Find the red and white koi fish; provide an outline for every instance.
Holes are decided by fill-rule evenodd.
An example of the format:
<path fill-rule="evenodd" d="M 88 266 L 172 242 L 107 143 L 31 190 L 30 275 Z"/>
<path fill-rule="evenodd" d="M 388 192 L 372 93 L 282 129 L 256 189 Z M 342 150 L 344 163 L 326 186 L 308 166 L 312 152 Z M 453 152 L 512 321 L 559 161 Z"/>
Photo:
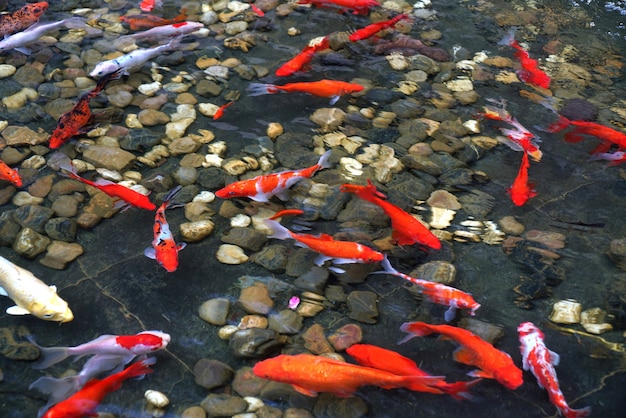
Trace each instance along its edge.
<path fill-rule="evenodd" d="M 337 102 L 340 96 L 359 92 L 364 89 L 363 85 L 328 79 L 312 82 L 302 82 L 290 83 L 280 86 L 272 84 L 250 83 L 247 88 L 250 96 L 255 96 L 267 94 L 286 93 L 291 93 L 296 92 L 305 93 L 321 97 L 331 98 L 330 105 Z"/>
<path fill-rule="evenodd" d="M 27 4 L 13 13 L 1 14 L 0 17 L 0 38 L 3 38 L 7 36 L 23 30 L 38 22 L 39 18 L 46 12 L 49 6 L 47 1 Z"/>
<path fill-rule="evenodd" d="M 359 29 L 354 32 L 349 36 L 349 41 L 354 42 L 366 39 L 376 34 L 381 31 L 395 26 L 395 24 L 404 19 L 409 19 L 409 15 L 405 13 L 402 13 L 388 20 L 379 22 L 373 23 L 363 28 Z"/>
<path fill-rule="evenodd" d="M 443 376 L 400 376 L 382 370 L 356 365 L 326 357 L 308 354 L 288 355 L 282 354 L 256 363 L 253 368 L 253 373 L 260 378 L 291 384 L 295 390 L 307 396 L 315 396 L 319 393 L 332 393 L 339 397 L 351 397 L 359 387 L 367 385 L 374 385 L 385 389 L 400 388 L 412 389 L 416 386 L 421 387 L 426 384 L 442 381 Z"/>
<path fill-rule="evenodd" d="M 132 33 L 121 37 L 116 41 L 122 43 L 128 39 L 132 39 L 136 41 L 143 40 L 147 40 L 152 41 L 164 38 L 173 37 L 192 33 L 200 29 L 205 27 L 203 23 L 190 21 L 181 22 L 167 25 L 159 26 L 140 32 Z"/>
<path fill-rule="evenodd" d="M 476 366 L 480 369 L 467 374 L 476 377 L 481 377 L 494 379 L 509 389 L 516 389 L 523 384 L 522 370 L 515 366 L 510 356 L 506 353 L 497 349 L 493 346 L 468 330 L 448 325 L 432 325 L 421 322 L 405 322 L 399 329 L 410 334 L 398 343 L 401 344 L 417 336 L 426 336 L 436 332 L 457 342 L 462 345 L 454 353 L 454 360 L 464 364 Z"/>
<path fill-rule="evenodd" d="M 120 21 L 128 24 L 131 30 L 149 29 L 155 27 L 177 23 L 185 21 L 187 18 L 186 10 L 182 10 L 181 14 L 171 19 L 167 19 L 157 16 L 149 14 L 138 14 L 134 15 L 120 16 Z"/>
<path fill-rule="evenodd" d="M 31 341 L 40 351 L 40 360 L 32 367 L 35 369 L 44 369 L 60 362 L 71 356 L 77 356 L 81 357 L 87 355 L 104 354 L 108 354 L 124 356 L 131 355 L 145 355 L 158 350 L 163 349 L 167 346 L 171 339 L 169 334 L 159 331 L 143 331 L 134 335 L 102 335 L 93 340 L 75 347 L 43 347 L 38 345 Z"/>
<path fill-rule="evenodd" d="M 320 158 L 317 164 L 310 167 L 298 170 L 291 170 L 259 176 L 254 178 L 235 182 L 215 192 L 215 195 L 223 199 L 242 197 L 246 197 L 259 202 L 267 202 L 275 195 L 284 201 L 288 200 L 287 191 L 293 185 L 305 178 L 310 178 L 318 171 L 325 168 L 330 168 L 331 166 L 328 160 L 331 154 L 331 150 L 327 150 Z"/>
<path fill-rule="evenodd" d="M 107 194 L 108 196 L 119 199 L 125 203 L 140 208 L 150 210 L 156 210 L 156 205 L 149 200 L 148 196 L 145 195 L 129 188 L 111 181 L 100 178 L 94 182 L 86 179 L 77 174 L 76 169 L 71 163 L 72 162 L 68 158 L 61 161 L 59 165 L 60 168 L 66 171 L 65 175 L 88 185 L 96 188 Z"/>
<path fill-rule="evenodd" d="M 276 70 L 275 75 L 281 77 L 288 76 L 299 71 L 311 61 L 317 52 L 324 50 L 329 48 L 329 36 L 325 36 L 312 39 L 300 53 L 293 58 L 286 62 Z"/>
<path fill-rule="evenodd" d="M 0 160 L 0 180 L 6 181 L 12 184 L 17 187 L 22 187 L 23 183 L 18 171 L 18 169 L 13 169 L 4 162 L 5 161 Z"/>
<path fill-rule="evenodd" d="M 405 245 L 412 245 L 416 243 L 427 246 L 438 251 L 441 247 L 441 243 L 437 237 L 421 222 L 411 215 L 397 206 L 385 200 L 387 197 L 383 193 L 379 192 L 368 178 L 368 185 L 364 186 L 349 184 L 344 184 L 339 188 L 343 192 L 347 192 L 355 194 L 362 199 L 375 204 L 382 208 L 391 220 L 393 230 L 392 237 L 400 246 Z"/>
<path fill-rule="evenodd" d="M 6 51 L 14 49 L 28 55 L 32 52 L 26 48 L 24 46 L 37 40 L 47 33 L 58 29 L 62 27 L 71 28 L 81 28 L 88 26 L 81 17 L 73 17 L 50 23 L 38 23 L 25 30 L 6 37 L 2 40 L 0 40 L 0 52 Z"/>
<path fill-rule="evenodd" d="M 126 380 L 131 378 L 145 375 L 152 372 L 149 366 L 156 362 L 156 358 L 148 358 L 141 361 L 134 363 L 121 372 L 112 375 L 101 380 L 95 379 L 88 382 L 83 389 L 73 395 L 69 398 L 51 407 L 43 416 L 43 418 L 80 418 L 85 416 L 89 416 L 93 417 L 97 416 L 96 409 L 106 395 L 121 388 L 122 383 Z"/>
<path fill-rule="evenodd" d="M 385 371 L 396 375 L 405 376 L 418 376 L 431 377 L 433 376 L 420 369 L 414 361 L 394 351 L 385 349 L 377 346 L 365 344 L 355 344 L 346 349 L 346 352 L 356 360 L 359 365 L 373 368 Z M 414 385 L 410 388 L 415 391 L 437 394 L 441 394 L 445 393 L 457 400 L 471 400 L 473 398 L 469 392 L 470 388 L 483 379 L 478 378 L 469 382 L 464 382 L 448 383 L 444 381 L 438 381 L 428 382 L 420 386 Z"/>
<path fill-rule="evenodd" d="M 507 189 L 507 191 L 513 203 L 517 206 L 523 206 L 531 198 L 536 196 L 537 194 L 534 189 L 531 188 L 529 181 L 528 171 L 530 167 L 530 161 L 529 163 L 528 153 L 524 152 L 522 155 L 522 159 L 518 173 L 511 187 Z"/>
<path fill-rule="evenodd" d="M 571 126 L 575 128 L 564 135 L 567 142 L 578 142 L 582 140 L 584 135 L 594 136 L 603 142 L 589 153 L 594 154 L 600 152 L 607 152 L 612 144 L 616 144 L 621 150 L 626 150 L 626 133 L 608 127 L 594 122 L 578 120 L 570 120 L 563 116 L 559 115 L 559 120 L 546 128 L 546 131 L 553 133 L 562 131 Z"/>
<path fill-rule="evenodd" d="M 355 242 L 335 240 L 333 237 L 327 234 L 321 234 L 317 236 L 309 234 L 295 233 L 286 228 L 276 221 L 265 219 L 264 221 L 268 227 L 272 229 L 274 233 L 268 238 L 285 239 L 295 239 L 296 245 L 313 250 L 319 254 L 314 261 L 315 265 L 322 266 L 326 261 L 331 260 L 335 264 L 362 263 L 374 263 L 382 261 L 385 258 L 383 254 L 367 246 Z"/>
<path fill-rule="evenodd" d="M 216 111 L 213 116 L 213 120 L 217 120 L 223 117 L 225 109 L 226 109 L 231 106 L 235 103 L 235 101 L 231 101 L 219 107 Z"/>
<path fill-rule="evenodd" d="M 155 7 L 160 8 L 162 7 L 162 0 L 142 0 L 139 7 L 142 11 L 147 12 L 151 12 Z"/>
<path fill-rule="evenodd" d="M 558 365 L 559 361 L 559 355 L 546 347 L 544 341 L 544 333 L 531 322 L 523 322 L 517 328 L 519 335 L 523 369 L 527 371 L 530 370 L 537 380 L 538 385 L 542 388 L 546 389 L 551 403 L 557 408 L 560 414 L 567 418 L 578 418 L 587 417 L 591 412 L 590 406 L 580 409 L 573 409 L 569 407 L 560 389 L 558 380 L 554 366 Z"/>
<path fill-rule="evenodd" d="M 314 5 L 317 7 L 338 8 L 342 13 L 351 10 L 354 15 L 367 15 L 371 8 L 377 7 L 381 4 L 374 0 L 298 0 L 296 4 L 309 4 Z"/>
<path fill-rule="evenodd" d="M 522 68 L 515 72 L 521 81 L 528 83 L 534 86 L 540 87 L 545 89 L 549 88 L 551 79 L 545 72 L 538 67 L 538 61 L 529 57 L 528 53 L 515 39 L 516 28 L 512 28 L 508 34 L 497 44 L 502 45 L 507 45 L 512 47 L 516 50 L 514 55 L 518 60 Z"/>
<path fill-rule="evenodd" d="M 144 255 L 149 258 L 154 259 L 164 268 L 169 272 L 174 272 L 178 266 L 178 252 L 186 247 L 186 243 L 181 243 L 177 244 L 174 239 L 165 216 L 165 210 L 172 206 L 171 201 L 176 194 L 182 189 L 182 186 L 176 186 L 167 196 L 156 212 L 153 230 L 154 234 L 154 238 L 152 242 L 152 247 L 145 248 Z"/>
<path fill-rule="evenodd" d="M 418 286 L 421 290 L 421 292 L 430 302 L 450 307 L 444 314 L 445 322 L 450 322 L 455 316 L 456 309 L 465 309 L 469 310 L 470 315 L 474 316 L 476 311 L 481 305 L 476 302 L 471 294 L 462 291 L 451 286 L 422 279 L 414 278 L 398 271 L 391 265 L 386 255 L 384 259 L 381 263 L 384 271 L 371 273 L 374 274 L 391 274 L 402 278 Z"/>

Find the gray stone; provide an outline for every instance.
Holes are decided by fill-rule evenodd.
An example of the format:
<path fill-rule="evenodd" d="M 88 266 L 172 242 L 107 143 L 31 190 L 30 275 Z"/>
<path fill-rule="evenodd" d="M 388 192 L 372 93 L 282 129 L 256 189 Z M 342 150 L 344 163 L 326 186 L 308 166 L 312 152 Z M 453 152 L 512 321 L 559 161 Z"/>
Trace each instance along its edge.
<path fill-rule="evenodd" d="M 230 230 L 225 234 L 222 235 L 221 240 L 225 243 L 236 245 L 245 249 L 255 251 L 259 251 L 267 241 L 267 235 L 260 232 L 252 228 L 236 227 Z"/>
<path fill-rule="evenodd" d="M 236 371 L 234 378 L 231 385 L 234 391 L 242 397 L 250 396 L 257 397 L 261 392 L 261 391 L 268 381 L 256 376 L 253 372 L 252 367 L 242 367 Z"/>
<path fill-rule="evenodd" d="M 298 314 L 294 311 L 290 309 L 286 309 L 269 315 L 269 328 L 281 334 L 295 334 L 301 330 L 303 323 L 303 317 Z"/>
<path fill-rule="evenodd" d="M 261 358 L 268 357 L 278 352 L 282 344 L 278 339 L 280 335 L 274 331 L 269 329 L 251 328 L 235 332 L 231 337 L 229 341 L 229 346 L 234 355 L 241 358 Z"/>
<path fill-rule="evenodd" d="M 285 274 L 292 277 L 296 277 L 304 275 L 314 267 L 318 267 L 314 265 L 314 261 L 317 255 L 317 253 L 313 251 L 306 248 L 299 248 L 294 251 L 290 253 L 285 270 Z"/>
<path fill-rule="evenodd" d="M 290 249 L 283 245 L 276 244 L 272 245 L 268 245 L 259 252 L 253 255 L 250 260 L 260 265 L 270 271 L 276 273 L 284 273 L 290 253 Z"/>
<path fill-rule="evenodd" d="M 18 224 L 24 228 L 29 228 L 39 233 L 43 233 L 45 229 L 45 225 L 55 212 L 51 209 L 37 205 L 26 205 L 18 208 L 13 212 L 13 218 Z"/>
<path fill-rule="evenodd" d="M 199 310 L 199 315 L 202 319 L 211 324 L 220 326 L 226 324 L 226 320 L 230 306 L 230 301 L 225 298 L 216 298 L 205 301 L 200 307 Z"/>
<path fill-rule="evenodd" d="M 136 160 L 136 156 L 133 154 L 120 148 L 95 145 L 90 145 L 83 150 L 83 159 L 97 167 L 101 167 L 121 172 L 128 170 Z"/>
<path fill-rule="evenodd" d="M 214 388 L 226 385 L 231 381 L 234 375 L 234 370 L 226 364 L 217 360 L 203 358 L 196 362 L 193 368 L 193 372 L 195 377 L 195 383 L 205 388 L 210 390 Z"/>
<path fill-rule="evenodd" d="M 57 216 L 62 217 L 72 217 L 76 215 L 78 211 L 78 206 L 79 202 L 74 196 L 68 195 L 62 195 L 57 198 L 53 203 L 51 207 Z"/>
<path fill-rule="evenodd" d="M 64 217 L 56 217 L 58 218 L 53 218 L 48 221 L 45 226 L 45 232 L 51 239 L 56 240 L 67 242 L 71 242 L 75 241 L 77 232 L 77 225 L 76 221 L 70 218 Z"/>
<path fill-rule="evenodd" d="M 368 291 L 353 291 L 348 294 L 347 303 L 349 310 L 349 317 L 357 321 L 370 324 L 374 324 L 377 322 L 375 318 L 377 317 L 379 313 L 377 303 L 377 296 L 374 292 Z"/>
<path fill-rule="evenodd" d="M 368 414 L 368 407 L 365 401 L 358 396 L 347 398 L 340 398 L 328 393 L 324 393 L 317 397 L 317 401 L 313 409 L 313 413 L 315 417 L 336 418 L 365 418 Z"/>
<path fill-rule="evenodd" d="M 212 417 L 231 417 L 246 411 L 249 404 L 242 398 L 236 396 L 225 394 L 209 394 L 200 404 L 203 409 Z"/>
<path fill-rule="evenodd" d="M 329 271 L 325 268 L 317 266 L 312 266 L 306 273 L 299 277 L 294 281 L 294 285 L 300 289 L 310 291 L 315 293 L 322 294 L 329 276 Z"/>
<path fill-rule="evenodd" d="M 7 211 L 0 214 L 0 245 L 5 246 L 11 246 L 21 228 L 13 219 L 12 214 L 13 211 Z"/>
<path fill-rule="evenodd" d="M 30 228 L 23 228 L 16 237 L 13 243 L 12 247 L 15 252 L 23 256 L 31 259 L 44 252 L 51 241 L 50 239 L 43 235 L 38 233 Z"/>

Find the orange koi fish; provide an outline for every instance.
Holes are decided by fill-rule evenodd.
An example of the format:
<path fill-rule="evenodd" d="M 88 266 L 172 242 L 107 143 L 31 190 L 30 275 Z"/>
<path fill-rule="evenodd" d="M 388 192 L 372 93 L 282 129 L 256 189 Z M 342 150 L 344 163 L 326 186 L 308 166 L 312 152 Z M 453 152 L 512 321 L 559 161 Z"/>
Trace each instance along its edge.
<path fill-rule="evenodd" d="M 172 207 L 171 201 L 176 194 L 182 189 L 182 186 L 178 186 L 169 192 L 166 198 L 156 211 L 155 220 L 153 228 L 154 238 L 152 242 L 152 247 L 149 247 L 144 250 L 144 255 L 149 258 L 157 260 L 158 264 L 164 268 L 169 272 L 174 272 L 178 266 L 178 252 L 186 247 L 186 243 L 181 243 L 177 244 L 174 239 L 165 216 L 165 210 Z"/>
<path fill-rule="evenodd" d="M 162 7 L 162 0 L 142 0 L 140 4 L 140 9 L 145 12 L 151 12 L 155 7 L 160 8 Z"/>
<path fill-rule="evenodd" d="M 276 70 L 275 75 L 281 77 L 288 76 L 298 71 L 299 71 L 311 61 L 316 53 L 329 48 L 329 36 L 325 36 L 312 39 L 304 49 L 300 53 L 290 60 L 286 62 Z"/>
<path fill-rule="evenodd" d="M 530 163 L 528 157 L 528 153 L 524 152 L 522 155 L 522 161 L 517 175 L 511 187 L 507 189 L 513 203 L 517 206 L 523 206 L 530 198 L 534 197 L 538 194 L 530 187 L 529 182 L 528 171 L 530 167 Z"/>
<path fill-rule="evenodd" d="M 96 409 L 107 394 L 119 389 L 124 381 L 131 378 L 145 375 L 152 372 L 149 366 L 155 364 L 156 358 L 148 358 L 141 361 L 134 363 L 120 372 L 107 377 L 101 380 L 95 379 L 88 382 L 85 387 L 67 399 L 51 407 L 43 416 L 43 418 L 80 418 L 86 416 L 97 416 Z"/>
<path fill-rule="evenodd" d="M 388 350 L 377 346 L 365 344 L 355 344 L 346 349 L 346 352 L 356 360 L 359 365 L 377 369 L 401 376 L 420 376 L 429 377 L 430 375 L 418 367 L 414 361 L 394 351 Z M 436 381 L 425 384 L 420 388 L 416 385 L 412 386 L 411 390 L 436 394 L 441 394 L 446 393 L 457 400 L 470 400 L 474 398 L 469 394 L 470 388 L 483 379 L 479 378 L 469 382 L 464 382 L 448 383 L 444 381 Z"/>
<path fill-rule="evenodd" d="M 327 150 L 320 158 L 317 164 L 310 167 L 298 170 L 291 170 L 259 176 L 254 178 L 235 182 L 215 192 L 215 195 L 223 199 L 242 197 L 246 197 L 259 202 L 268 202 L 275 195 L 284 201 L 288 200 L 287 191 L 293 185 L 305 178 L 310 178 L 318 171 L 325 168 L 330 168 L 331 166 L 328 160 L 331 154 L 331 150 Z"/>
<path fill-rule="evenodd" d="M 282 92 L 297 92 L 306 93 L 317 96 L 331 98 L 330 105 L 336 103 L 340 96 L 354 93 L 362 91 L 365 88 L 359 84 L 333 80 L 320 80 L 322 81 L 288 83 L 284 85 L 280 86 L 272 84 L 250 83 L 247 88 L 250 96 L 255 96 L 267 94 L 274 94 Z"/>
<path fill-rule="evenodd" d="M 319 393 L 332 393 L 340 397 L 351 397 L 360 386 L 373 385 L 386 389 L 399 388 L 406 388 L 411 390 L 415 387 L 420 388 L 424 385 L 442 381 L 443 377 L 439 376 L 401 376 L 377 369 L 356 365 L 326 357 L 308 354 L 288 355 L 283 354 L 278 356 L 258 362 L 253 368 L 253 373 L 258 377 L 265 379 L 291 384 L 295 390 L 307 396 L 315 396 Z"/>
<path fill-rule="evenodd" d="M 510 356 L 506 353 L 497 349 L 493 346 L 468 330 L 448 325 L 432 325 L 421 322 L 405 322 L 399 329 L 410 334 L 398 343 L 401 344 L 417 336 L 426 336 L 436 332 L 457 342 L 463 346 L 454 351 L 454 360 L 464 364 L 476 366 L 480 369 L 467 374 L 474 377 L 481 377 L 494 379 L 509 389 L 516 389 L 523 384 L 522 371 L 513 362 Z"/>
<path fill-rule="evenodd" d="M 338 8 L 342 13 L 351 10 L 354 15 L 367 15 L 371 8 L 377 7 L 381 4 L 374 0 L 298 0 L 296 4 L 309 4 L 317 6 L 315 7 Z"/>
<path fill-rule="evenodd" d="M 216 111 L 213 116 L 213 119 L 216 120 L 220 119 L 224 114 L 224 110 L 229 107 L 235 103 L 235 101 L 231 101 L 219 107 Z"/>
<path fill-rule="evenodd" d="M 123 16 L 120 16 L 120 21 L 128 24 L 131 30 L 149 29 L 155 27 L 177 23 L 185 21 L 187 18 L 186 10 L 182 10 L 181 14 L 171 19 L 167 19 L 153 15 L 147 14 L 139 14 Z"/>
<path fill-rule="evenodd" d="M 304 214 L 304 211 L 299 209 L 285 209 L 275 213 L 274 215 L 267 219 L 271 220 L 275 220 L 284 216 L 298 216 Z"/>
<path fill-rule="evenodd" d="M 565 140 L 573 143 L 581 141 L 584 135 L 594 136 L 604 142 L 590 152 L 593 154 L 600 152 L 606 152 L 610 148 L 611 144 L 615 144 L 622 150 L 626 149 L 626 133 L 608 127 L 594 122 L 578 120 L 570 120 L 563 116 L 559 115 L 559 120 L 546 128 L 547 131 L 553 133 L 560 132 L 571 126 L 575 127 L 573 130 L 565 134 Z"/>
<path fill-rule="evenodd" d="M 401 20 L 409 18 L 408 14 L 404 13 L 398 15 L 391 19 L 384 21 L 371 24 L 363 28 L 359 29 L 350 35 L 349 39 L 352 43 L 360 40 L 366 39 L 385 29 L 390 28 L 395 26 L 395 24 Z"/>
<path fill-rule="evenodd" d="M 22 187 L 23 183 L 21 178 L 18 172 L 18 169 L 13 169 L 7 165 L 4 161 L 0 160 L 0 180 L 7 181 L 17 187 Z"/>
<path fill-rule="evenodd" d="M 516 51 L 514 55 L 518 60 L 522 68 L 515 72 L 521 81 L 546 89 L 549 88 L 551 79 L 545 72 L 538 67 L 538 61 L 531 58 L 526 50 L 515 40 L 514 36 L 517 29 L 513 27 L 508 34 L 497 44 L 502 45 L 512 46 Z"/>
<path fill-rule="evenodd" d="M 261 17 L 265 16 L 265 14 L 263 10 L 262 10 L 257 6 L 253 3 L 249 3 L 250 6 L 253 11 L 257 16 Z"/>
<path fill-rule="evenodd" d="M 438 238 L 419 221 L 414 217 L 400 208 L 385 200 L 387 196 L 378 191 L 368 178 L 368 186 L 363 186 L 348 184 L 344 184 L 339 188 L 343 192 L 347 192 L 355 194 L 362 199 L 380 206 L 390 218 L 393 230 L 392 237 L 400 246 L 405 245 L 411 245 L 418 243 L 429 247 L 436 250 L 441 249 L 441 243 Z"/>
<path fill-rule="evenodd" d="M 374 274 L 391 274 L 402 278 L 416 285 L 421 288 L 421 292 L 430 302 L 450 307 L 444 315 L 445 322 L 450 322 L 455 316 L 456 309 L 468 309 L 470 314 L 474 316 L 476 311 L 481 305 L 477 303 L 471 295 L 451 286 L 422 279 L 414 278 L 398 271 L 392 267 L 386 255 L 384 259 L 381 263 L 384 271 L 371 273 Z"/>
<path fill-rule="evenodd" d="M 532 322 L 524 322 L 518 326 L 518 330 L 523 369 L 527 371 L 530 370 L 537 380 L 538 385 L 542 388 L 545 388 L 548 393 L 550 401 L 558 410 L 560 414 L 567 418 L 581 418 L 589 416 L 591 412 L 590 406 L 579 409 L 573 409 L 569 407 L 560 389 L 558 380 L 554 366 L 558 365 L 559 361 L 559 355 L 546 347 L 544 341 L 544 334 Z"/>
<path fill-rule="evenodd" d="M 98 80 L 96 86 L 93 90 L 82 95 L 72 109 L 60 116 L 57 126 L 52 133 L 49 140 L 49 148 L 53 149 L 57 149 L 74 136 L 86 133 L 92 128 L 93 120 L 93 116 L 89 104 L 91 99 L 97 96 L 105 87 L 109 81 L 119 79 L 122 75 L 122 71 L 118 70 L 103 76 Z"/>
<path fill-rule="evenodd" d="M 39 18 L 46 12 L 49 6 L 48 2 L 44 1 L 42 2 L 32 3 L 24 6 L 13 13 L 5 14 L 0 14 L 0 38 L 19 32 L 38 22 Z"/>

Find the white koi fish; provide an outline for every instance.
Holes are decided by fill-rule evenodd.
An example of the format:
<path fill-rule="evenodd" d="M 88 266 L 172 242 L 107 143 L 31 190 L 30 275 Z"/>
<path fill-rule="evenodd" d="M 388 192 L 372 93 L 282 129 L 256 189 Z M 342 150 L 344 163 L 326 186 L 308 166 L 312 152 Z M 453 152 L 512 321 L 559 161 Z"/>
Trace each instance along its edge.
<path fill-rule="evenodd" d="M 7 296 L 13 300 L 16 304 L 5 311 L 11 315 L 20 315 L 31 314 L 41 319 L 51 321 L 68 322 L 73 320 L 74 316 L 67 303 L 56 292 L 56 286 L 49 286 L 33 275 L 30 271 L 18 266 L 6 259 L 0 256 L 0 294 Z"/>
<path fill-rule="evenodd" d="M 147 39 L 148 40 L 160 39 L 165 38 L 188 34 L 205 27 L 203 23 L 191 21 L 184 21 L 182 22 L 167 25 L 159 26 L 143 31 L 134 33 L 120 37 L 116 42 L 131 39 L 135 41 Z"/>
<path fill-rule="evenodd" d="M 62 27 L 71 28 L 81 28 L 88 25 L 79 17 L 73 17 L 50 23 L 38 23 L 21 32 L 16 33 L 0 41 L 0 52 L 15 49 L 27 55 L 30 54 L 30 50 L 22 47 L 37 40 L 42 36 L 49 32 L 56 30 Z"/>

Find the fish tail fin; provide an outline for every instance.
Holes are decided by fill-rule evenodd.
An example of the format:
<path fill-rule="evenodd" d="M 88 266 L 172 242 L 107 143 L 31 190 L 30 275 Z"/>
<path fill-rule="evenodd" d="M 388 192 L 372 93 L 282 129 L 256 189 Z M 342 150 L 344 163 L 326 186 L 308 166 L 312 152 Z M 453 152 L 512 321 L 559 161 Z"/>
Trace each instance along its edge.
<path fill-rule="evenodd" d="M 276 85 L 271 84 L 255 83 L 249 83 L 247 87 L 249 97 L 250 96 L 256 96 L 268 94 L 274 94 L 280 92 Z"/>
<path fill-rule="evenodd" d="M 405 384 L 404 387 L 410 390 L 420 391 L 424 391 L 424 386 L 435 389 L 433 392 L 442 393 L 437 386 L 445 382 L 445 376 L 434 376 L 412 375 L 406 375 L 408 376 L 403 376 Z"/>
<path fill-rule="evenodd" d="M 400 273 L 393 267 L 389 261 L 387 254 L 385 254 L 383 259 L 380 263 L 384 270 L 384 272 L 380 272 L 381 274 L 384 273 L 394 275 L 400 275 Z"/>
<path fill-rule="evenodd" d="M 182 185 L 178 185 L 169 191 L 164 200 L 164 202 L 168 208 L 173 206 L 172 199 L 179 193 L 182 188 Z"/>
<path fill-rule="evenodd" d="M 421 337 L 429 335 L 433 332 L 428 325 L 422 322 L 405 322 L 400 326 L 400 330 L 404 332 L 411 333 L 398 344 L 405 342 L 414 337 L 417 336 Z"/>
<path fill-rule="evenodd" d="M 317 165 L 319 167 L 318 170 L 319 170 L 332 167 L 332 165 L 329 161 L 329 159 L 332 153 L 332 150 L 327 150 L 319 159 Z"/>
<path fill-rule="evenodd" d="M 124 380 L 125 379 L 142 376 L 146 374 L 152 373 L 153 370 L 149 367 L 157 362 L 155 357 L 150 357 L 143 360 L 136 362 L 132 364 L 123 371 Z"/>
<path fill-rule="evenodd" d="M 47 376 L 43 376 L 36 380 L 28 387 L 30 390 L 34 389 L 44 394 L 49 395 L 49 401 L 55 404 L 68 398 L 80 389 L 80 376 L 71 376 L 63 378 L 55 378 Z"/>
<path fill-rule="evenodd" d="M 475 385 L 483 379 L 479 378 L 468 382 L 461 381 L 461 382 L 450 383 L 446 383 L 437 387 L 452 397 L 457 400 L 472 400 L 476 398 L 468 392 Z"/>
<path fill-rule="evenodd" d="M 278 222 L 273 220 L 265 219 L 264 221 L 267 226 L 272 229 L 273 232 L 274 233 L 267 238 L 284 239 L 288 239 L 292 238 L 290 231 Z"/>
<path fill-rule="evenodd" d="M 70 355 L 69 351 L 67 347 L 44 347 L 40 346 L 34 342 L 30 337 L 29 341 L 39 349 L 40 353 L 40 357 L 39 361 L 32 366 L 35 369 L 43 369 L 47 368 L 64 360 Z"/>
<path fill-rule="evenodd" d="M 570 121 L 570 120 L 565 117 L 561 115 L 559 115 L 559 120 L 549 125 L 548 126 L 545 130 L 552 133 L 559 132 L 563 130 L 568 127 L 571 122 Z"/>
<path fill-rule="evenodd" d="M 497 45 L 501 45 L 510 46 L 515 42 L 515 34 L 517 30 L 517 27 L 512 27 L 509 31 L 497 44 Z"/>
<path fill-rule="evenodd" d="M 587 407 L 579 409 L 574 409 L 567 407 L 565 408 L 561 411 L 563 415 L 567 418 L 584 418 L 590 415 L 591 413 L 591 408 L 592 407 L 588 406 Z"/>

